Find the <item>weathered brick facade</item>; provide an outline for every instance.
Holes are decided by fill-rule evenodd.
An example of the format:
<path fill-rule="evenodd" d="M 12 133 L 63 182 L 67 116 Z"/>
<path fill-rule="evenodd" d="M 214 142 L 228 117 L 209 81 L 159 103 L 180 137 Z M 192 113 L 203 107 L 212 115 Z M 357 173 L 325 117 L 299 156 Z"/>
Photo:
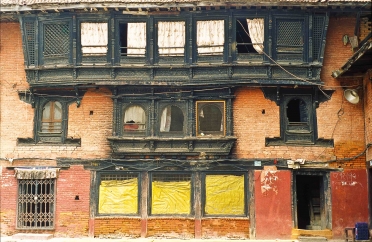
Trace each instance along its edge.
<path fill-rule="evenodd" d="M 305 175 L 287 167 L 286 160 L 305 159 L 304 169 L 320 169 L 322 174 L 329 187 L 325 194 L 331 205 L 331 222 L 327 229 L 332 238 L 342 238 L 344 227 L 353 226 L 355 222 L 370 222 L 368 207 L 368 177 L 371 172 L 369 164 L 372 158 L 372 93 L 371 70 L 366 71 L 363 79 L 344 78 L 338 79 L 332 77 L 331 72 L 341 67 L 353 54 L 350 44 L 344 45 L 341 40 L 343 35 L 353 36 L 357 18 L 331 15 L 329 22 L 324 55 L 324 60 L 319 79 L 324 83 L 321 90 L 334 90 L 329 101 L 321 102 L 316 110 L 318 137 L 327 140 L 333 140 L 333 146 L 270 145 L 265 144 L 265 138 L 280 137 L 280 107 L 266 97 L 260 85 L 243 85 L 234 89 L 232 104 L 232 118 L 233 134 L 237 139 L 230 154 L 231 160 L 247 160 L 251 165 L 247 171 L 247 184 L 245 188 L 249 198 L 245 203 L 245 215 L 241 217 L 217 216 L 204 216 L 201 209 L 205 194 L 201 195 L 203 186 L 198 183 L 204 179 L 195 179 L 192 196 L 195 203 L 192 207 L 193 212 L 188 216 L 152 216 L 147 214 L 147 207 L 150 203 L 146 200 L 139 202 L 139 214 L 127 216 L 121 214 L 97 216 L 97 173 L 101 171 L 93 167 L 101 161 L 113 162 L 113 151 L 107 138 L 113 135 L 114 100 L 112 90 L 104 86 L 96 87 L 87 87 L 79 107 L 74 102 L 68 105 L 68 138 L 81 139 L 81 144 L 76 146 L 60 144 L 46 145 L 26 145 L 17 143 L 17 138 L 33 138 L 35 109 L 28 103 L 21 100 L 19 93 L 28 92 L 30 87 L 26 79 L 20 22 L 0 22 L 0 138 L 1 198 L 0 203 L 1 213 L 1 233 L 9 235 L 24 231 L 17 228 L 17 179 L 14 175 L 16 167 L 56 167 L 60 168 L 55 188 L 55 226 L 52 232 L 56 236 L 158 237 L 199 238 L 290 238 L 294 233 L 292 204 L 296 193 L 292 185 L 297 175 Z M 356 88 L 362 87 L 359 92 L 362 101 L 355 105 L 345 101 L 344 94 L 344 87 Z M 150 181 L 141 173 L 142 183 L 138 197 L 149 197 Z M 264 173 L 265 161 L 269 167 L 278 167 L 270 173 Z M 151 158 L 156 161 L 156 157 L 150 155 L 139 159 Z M 268 182 L 268 174 L 276 177 Z M 254 165 L 256 161 L 262 161 L 262 165 Z M 45 233 L 50 231 L 39 230 L 35 232 Z"/>

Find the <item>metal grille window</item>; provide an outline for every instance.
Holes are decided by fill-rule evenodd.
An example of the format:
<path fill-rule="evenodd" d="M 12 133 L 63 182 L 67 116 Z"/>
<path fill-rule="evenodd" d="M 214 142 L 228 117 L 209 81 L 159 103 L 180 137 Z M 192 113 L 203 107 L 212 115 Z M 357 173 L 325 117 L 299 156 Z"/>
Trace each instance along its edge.
<path fill-rule="evenodd" d="M 103 174 L 100 176 L 99 195 L 98 214 L 138 214 L 138 206 L 139 208 L 138 200 L 139 196 L 138 187 L 139 187 L 138 180 L 138 173 L 123 173 L 119 174 Z"/>
<path fill-rule="evenodd" d="M 152 175 L 151 190 L 151 214 L 155 215 L 156 214 L 160 215 L 165 214 L 182 214 L 187 215 L 191 213 L 191 174 L 170 174 L 158 173 Z"/>
<path fill-rule="evenodd" d="M 61 24 L 48 24 L 44 25 L 44 56 L 45 58 L 52 57 L 68 57 L 69 51 L 69 35 L 70 31 L 68 23 L 63 23 Z"/>
<path fill-rule="evenodd" d="M 323 29 L 324 29 L 324 25 L 325 17 L 321 16 L 316 16 L 314 17 L 313 32 L 313 60 L 315 61 L 319 61 L 319 56 L 321 49 Z"/>
<path fill-rule="evenodd" d="M 27 46 L 28 59 L 29 65 L 34 65 L 35 63 L 35 26 L 34 22 L 25 22 L 25 35 Z"/>
<path fill-rule="evenodd" d="M 55 205 L 55 179 L 19 179 L 18 182 L 18 202 L 17 227 L 20 229 L 54 229 L 54 221 L 55 213 L 54 215 Z"/>

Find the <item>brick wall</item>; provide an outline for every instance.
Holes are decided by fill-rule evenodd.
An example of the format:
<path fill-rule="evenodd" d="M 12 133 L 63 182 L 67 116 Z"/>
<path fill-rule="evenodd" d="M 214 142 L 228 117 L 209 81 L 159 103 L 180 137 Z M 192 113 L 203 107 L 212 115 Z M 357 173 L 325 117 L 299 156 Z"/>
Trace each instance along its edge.
<path fill-rule="evenodd" d="M 84 235 L 88 234 L 90 195 L 90 171 L 84 170 L 83 166 L 71 166 L 69 169 L 61 170 L 58 178 L 56 182 L 56 192 L 57 196 L 56 203 L 56 235 L 61 236 L 69 236 L 71 237 Z"/>
<path fill-rule="evenodd" d="M 365 129 L 366 127 L 365 134 L 366 144 L 371 143 L 372 143 L 372 69 L 369 69 L 369 70 L 364 77 L 364 86 L 363 84 L 364 91 L 364 104 L 365 112 L 364 110 L 365 116 Z M 368 161 L 372 160 L 372 146 L 370 146 L 366 154 L 366 160 Z"/>
<path fill-rule="evenodd" d="M 117 236 L 132 237 L 140 237 L 141 233 L 141 218 L 134 218 L 112 217 L 103 217 L 101 218 L 94 218 L 94 233 L 95 237 L 103 236 L 108 237 L 112 236 L 113 237 Z"/>
<path fill-rule="evenodd" d="M 194 226 L 194 219 L 182 218 L 149 218 L 147 221 L 147 237 L 154 237 L 177 238 L 183 238 L 185 239 L 190 238 L 194 238 L 195 231 Z"/>
<path fill-rule="evenodd" d="M 18 91 L 23 91 L 29 88 L 25 75 L 24 64 L 24 60 L 20 27 L 18 23 L 0 23 L 0 40 L 1 44 L 0 59 L 0 79 L 1 83 L 0 88 L 1 98 L 0 107 L 1 113 L 0 134 L 1 138 L 0 153 L 0 158 L 44 158 L 53 159 L 57 157 L 80 158 L 101 158 L 108 157 L 110 152 L 109 142 L 107 141 L 106 137 L 111 135 L 112 129 L 112 121 L 113 103 L 110 97 L 111 93 L 109 90 L 104 88 L 88 90 L 83 99 L 79 108 L 74 103 L 69 106 L 68 137 L 81 138 L 82 142 L 81 147 L 69 146 L 43 146 L 37 145 L 21 146 L 17 146 L 16 142 L 18 137 L 27 138 L 33 138 L 34 119 L 34 110 L 31 105 L 21 101 L 18 95 Z"/>
<path fill-rule="evenodd" d="M 352 37 L 354 29 L 355 18 L 331 18 L 329 23 L 326 47 L 324 56 L 324 66 L 321 72 L 321 78 L 325 85 L 322 89 L 328 89 L 335 90 L 330 100 L 322 103 L 316 110 L 317 116 L 318 137 L 328 139 L 334 138 L 334 147 L 320 147 L 310 146 L 306 147 L 290 146 L 277 146 L 265 147 L 265 137 L 280 137 L 280 118 L 279 107 L 275 102 L 265 99 L 264 95 L 260 89 L 256 87 L 247 87 L 238 89 L 235 93 L 236 97 L 233 103 L 233 115 L 234 135 L 238 137 L 238 141 L 233 151 L 235 156 L 239 158 L 269 158 L 298 159 L 300 158 L 312 161 L 324 161 L 336 159 L 342 159 L 355 156 L 363 151 L 365 146 L 364 135 L 364 124 L 363 101 L 356 105 L 347 102 L 343 96 L 343 89 L 341 86 L 347 85 L 356 87 L 362 83 L 354 80 L 346 80 L 342 81 L 335 79 L 331 76 L 332 71 L 339 69 L 352 55 L 350 44 L 344 46 L 342 42 L 342 37 L 345 33 Z M 361 156 L 349 162 L 340 162 L 333 165 L 344 168 L 365 168 L 365 156 Z"/>
<path fill-rule="evenodd" d="M 0 161 L 1 164 L 0 168 L 1 172 L 0 177 L 0 185 L 1 183 L 0 192 L 1 197 L 0 202 L 0 209 L 1 207 L 0 216 L 0 222 L 1 234 L 11 234 L 15 230 L 16 222 L 16 215 L 17 193 L 17 181 L 14 176 L 14 170 L 9 170 L 4 166 L 7 161 Z"/>
<path fill-rule="evenodd" d="M 248 219 L 230 218 L 206 218 L 201 221 L 202 227 L 201 225 L 202 238 L 208 239 L 219 238 L 240 239 L 245 238 L 249 238 L 249 232 L 250 222 Z"/>

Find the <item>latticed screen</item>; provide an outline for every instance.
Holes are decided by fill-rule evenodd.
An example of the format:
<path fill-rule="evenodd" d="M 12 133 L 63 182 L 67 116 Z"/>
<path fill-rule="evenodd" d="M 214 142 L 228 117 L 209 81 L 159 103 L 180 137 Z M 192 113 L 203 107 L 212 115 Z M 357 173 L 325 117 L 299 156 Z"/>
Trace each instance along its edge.
<path fill-rule="evenodd" d="M 313 26 L 313 60 L 319 60 L 319 55 L 321 48 L 322 41 L 322 37 L 324 22 L 324 17 L 322 16 L 316 16 L 314 17 Z"/>
<path fill-rule="evenodd" d="M 44 25 L 44 57 L 67 57 L 69 53 L 69 32 L 70 32 L 68 23 L 62 23 L 60 24 L 48 24 Z"/>
<path fill-rule="evenodd" d="M 277 39 L 278 51 L 293 52 L 302 52 L 303 40 L 303 23 L 300 21 L 279 21 L 277 27 Z"/>
<path fill-rule="evenodd" d="M 50 229 L 54 228 L 54 218 L 55 196 L 54 190 L 55 184 L 55 179 L 19 179 L 18 182 L 18 216 L 17 227 L 25 229 Z"/>
<path fill-rule="evenodd" d="M 34 65 L 35 63 L 35 27 L 34 22 L 25 22 L 25 34 L 27 46 L 28 60 L 28 61 L 30 65 Z"/>

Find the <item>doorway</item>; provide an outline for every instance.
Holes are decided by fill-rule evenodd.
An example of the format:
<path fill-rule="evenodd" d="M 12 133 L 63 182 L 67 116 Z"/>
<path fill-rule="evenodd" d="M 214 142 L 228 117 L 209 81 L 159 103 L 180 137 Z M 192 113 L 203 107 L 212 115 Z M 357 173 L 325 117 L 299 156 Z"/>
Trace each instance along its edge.
<path fill-rule="evenodd" d="M 329 187 L 324 185 L 328 180 L 324 174 L 317 173 L 313 174 L 297 173 L 294 177 L 294 200 L 295 218 L 294 218 L 297 229 L 312 230 L 321 230 L 327 228 L 329 223 L 328 218 L 330 209 L 325 209 L 326 193 L 325 188 Z"/>

